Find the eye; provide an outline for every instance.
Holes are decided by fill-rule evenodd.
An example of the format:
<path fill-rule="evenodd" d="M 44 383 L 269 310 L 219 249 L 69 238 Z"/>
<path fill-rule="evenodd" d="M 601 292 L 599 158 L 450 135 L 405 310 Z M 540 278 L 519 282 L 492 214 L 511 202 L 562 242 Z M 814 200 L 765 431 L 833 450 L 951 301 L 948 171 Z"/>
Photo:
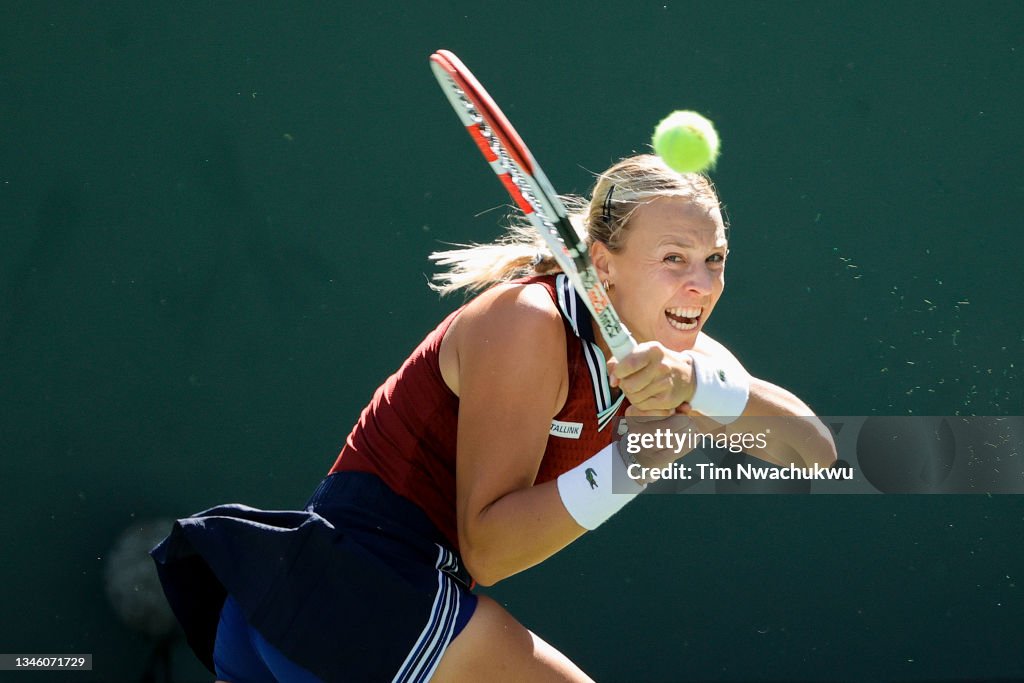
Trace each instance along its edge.
<path fill-rule="evenodd" d="M 721 253 L 714 253 L 708 257 L 707 261 L 710 263 L 714 263 L 719 264 L 724 263 L 725 259 L 725 254 Z"/>
<path fill-rule="evenodd" d="M 668 254 L 663 260 L 670 263 L 684 263 L 685 259 L 681 255 L 677 254 Z"/>

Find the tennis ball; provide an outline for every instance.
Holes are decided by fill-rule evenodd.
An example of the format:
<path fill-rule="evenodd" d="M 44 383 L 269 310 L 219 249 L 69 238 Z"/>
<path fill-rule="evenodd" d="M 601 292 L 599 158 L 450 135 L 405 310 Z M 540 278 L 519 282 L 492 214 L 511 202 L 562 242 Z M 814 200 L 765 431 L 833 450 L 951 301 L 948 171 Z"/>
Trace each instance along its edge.
<path fill-rule="evenodd" d="M 719 152 L 719 137 L 711 121 L 694 111 L 676 110 L 665 118 L 656 126 L 652 140 L 654 151 L 673 169 L 680 173 L 701 172 L 715 165 Z"/>

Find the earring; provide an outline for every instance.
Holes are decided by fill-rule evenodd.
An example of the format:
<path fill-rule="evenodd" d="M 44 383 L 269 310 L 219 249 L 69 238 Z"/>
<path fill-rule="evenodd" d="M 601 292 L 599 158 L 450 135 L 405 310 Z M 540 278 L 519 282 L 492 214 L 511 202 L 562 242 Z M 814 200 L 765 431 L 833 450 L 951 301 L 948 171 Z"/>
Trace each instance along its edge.
<path fill-rule="evenodd" d="M 610 291 L 614 286 L 615 285 L 610 284 L 608 280 L 606 278 L 602 283 L 603 286 L 606 291 Z"/>

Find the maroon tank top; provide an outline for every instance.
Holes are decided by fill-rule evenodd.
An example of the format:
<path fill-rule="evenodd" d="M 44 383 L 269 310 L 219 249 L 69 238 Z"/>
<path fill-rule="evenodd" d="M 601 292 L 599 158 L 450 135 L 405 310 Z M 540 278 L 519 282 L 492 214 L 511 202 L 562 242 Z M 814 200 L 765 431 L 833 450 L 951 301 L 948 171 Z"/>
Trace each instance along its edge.
<path fill-rule="evenodd" d="M 456 512 L 456 445 L 459 399 L 443 381 L 439 363 L 439 351 L 443 337 L 461 308 L 448 316 L 426 337 L 403 364 L 376 392 L 354 427 L 330 472 L 349 471 L 370 472 L 380 477 L 393 491 L 417 504 L 458 551 Z M 626 403 L 621 395 L 613 399 L 602 352 L 594 342 L 590 314 L 564 275 L 534 277 L 516 281 L 522 284 L 543 284 L 562 314 L 566 334 L 568 374 L 568 393 L 564 406 L 553 421 L 546 448 L 535 483 L 548 482 L 588 458 L 614 440 L 614 418 L 623 413 Z"/>

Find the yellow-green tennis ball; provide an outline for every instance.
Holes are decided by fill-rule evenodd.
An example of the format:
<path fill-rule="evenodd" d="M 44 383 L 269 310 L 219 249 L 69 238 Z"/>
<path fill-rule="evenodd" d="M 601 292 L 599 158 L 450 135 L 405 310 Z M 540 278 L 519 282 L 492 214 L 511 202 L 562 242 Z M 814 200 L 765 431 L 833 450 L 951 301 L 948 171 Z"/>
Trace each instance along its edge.
<path fill-rule="evenodd" d="M 719 137 L 711 121 L 694 111 L 679 110 L 673 112 L 659 123 L 655 129 L 652 140 L 654 151 L 673 169 L 680 173 L 701 172 L 714 166 L 719 153 Z"/>

